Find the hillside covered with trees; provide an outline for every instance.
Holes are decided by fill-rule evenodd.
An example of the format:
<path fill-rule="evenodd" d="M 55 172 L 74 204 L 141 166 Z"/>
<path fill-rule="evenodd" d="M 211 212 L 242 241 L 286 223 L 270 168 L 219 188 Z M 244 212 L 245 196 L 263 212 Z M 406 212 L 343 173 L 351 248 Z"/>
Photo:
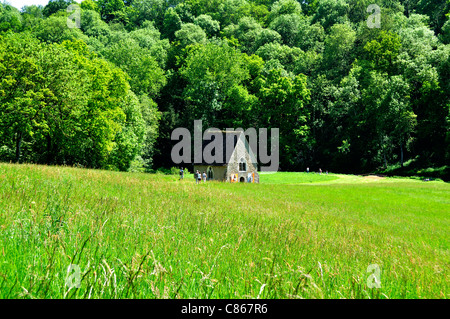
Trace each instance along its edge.
<path fill-rule="evenodd" d="M 147 170 L 160 167 L 172 167 L 170 152 L 174 143 L 170 140 L 171 132 L 178 127 L 193 128 L 194 119 L 202 119 L 204 128 L 280 128 L 280 170 L 295 171 L 319 167 L 337 172 L 367 172 L 410 160 L 423 167 L 441 167 L 450 161 L 450 0 L 316 0 L 308 1 L 286 0 L 85 0 L 81 2 L 80 27 L 68 27 L 67 20 L 76 11 L 66 12 L 72 0 L 51 0 L 47 6 L 27 6 L 19 10 L 5 3 L 0 4 L 0 161 L 68 165 L 118 170 Z M 374 3 L 381 7 L 379 27 L 370 27 L 368 21 L 374 13 L 367 8 Z"/>

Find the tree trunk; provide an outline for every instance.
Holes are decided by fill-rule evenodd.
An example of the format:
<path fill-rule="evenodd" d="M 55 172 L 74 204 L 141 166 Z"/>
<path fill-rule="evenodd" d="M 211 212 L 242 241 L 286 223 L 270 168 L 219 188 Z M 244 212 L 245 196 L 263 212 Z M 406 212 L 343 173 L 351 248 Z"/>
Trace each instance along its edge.
<path fill-rule="evenodd" d="M 17 134 L 16 143 L 16 162 L 19 163 L 21 154 L 21 147 L 23 136 L 22 132 L 18 132 Z"/>
<path fill-rule="evenodd" d="M 47 149 L 46 160 L 46 164 L 50 164 L 51 163 L 52 153 L 52 140 L 50 134 L 47 134 Z"/>
<path fill-rule="evenodd" d="M 383 152 L 384 168 L 387 169 L 387 165 L 386 150 L 385 146 L 383 142 L 383 139 L 380 137 L 382 152 Z"/>
<path fill-rule="evenodd" d="M 404 158 L 403 149 L 403 143 L 400 144 L 401 156 L 401 166 L 403 169 L 403 161 L 404 163 L 403 156 Z"/>

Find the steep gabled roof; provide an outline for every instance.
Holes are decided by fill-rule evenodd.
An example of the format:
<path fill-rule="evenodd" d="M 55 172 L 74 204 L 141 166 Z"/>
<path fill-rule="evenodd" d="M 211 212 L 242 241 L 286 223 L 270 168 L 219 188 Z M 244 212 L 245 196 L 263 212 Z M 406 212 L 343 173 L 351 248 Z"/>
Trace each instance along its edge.
<path fill-rule="evenodd" d="M 195 163 L 198 165 L 204 165 L 223 166 L 228 165 L 235 149 L 237 145 L 239 139 L 242 139 L 245 149 L 249 153 L 251 161 L 256 164 L 256 160 L 243 131 L 223 131 L 217 130 L 215 131 L 206 131 L 204 135 L 202 142 L 202 154 L 204 154 L 205 148 L 208 147 L 207 153 L 212 153 L 213 157 L 216 153 L 214 151 L 220 152 L 221 150 L 222 155 L 218 161 L 215 157 L 213 162 L 209 163 L 205 160 L 204 156 L 202 156 L 202 163 Z M 215 140 L 220 133 L 222 140 L 219 145 Z"/>

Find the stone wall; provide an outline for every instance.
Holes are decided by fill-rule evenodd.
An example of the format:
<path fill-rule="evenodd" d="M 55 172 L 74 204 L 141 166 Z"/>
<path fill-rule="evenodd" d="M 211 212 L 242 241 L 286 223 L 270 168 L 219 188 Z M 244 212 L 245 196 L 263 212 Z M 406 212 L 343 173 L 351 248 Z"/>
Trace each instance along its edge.
<path fill-rule="evenodd" d="M 227 166 L 211 166 L 214 173 L 214 180 L 221 181 L 225 181 L 230 182 L 231 174 L 237 174 L 237 183 L 244 177 L 244 182 L 247 182 L 248 174 L 251 173 L 255 173 L 254 183 L 259 183 L 259 174 L 257 173 L 257 169 L 253 164 L 251 160 L 250 155 L 246 150 L 244 140 L 240 138 L 237 143 L 235 150 L 234 150 Z M 204 170 L 207 174 L 207 170 L 210 166 L 208 165 L 194 165 L 194 174 L 198 169 L 202 174 Z M 246 164 L 246 171 L 240 172 L 239 169 L 239 162 L 241 158 L 245 158 Z"/>
<path fill-rule="evenodd" d="M 214 178 L 213 180 L 221 181 L 225 181 L 226 179 L 226 173 L 227 167 L 225 166 L 211 166 L 211 167 L 213 171 Z M 194 169 L 193 173 L 195 173 L 198 169 L 202 174 L 204 170 L 206 174 L 209 171 L 207 171 L 210 166 L 202 165 L 194 165 Z"/>
<path fill-rule="evenodd" d="M 242 139 L 239 139 L 235 149 L 230 159 L 227 170 L 227 181 L 230 181 L 231 174 L 238 174 L 237 182 L 241 181 L 241 178 L 244 178 L 244 182 L 247 182 L 248 173 L 255 173 L 255 182 L 259 182 L 259 176 L 257 173 L 257 168 L 253 164 L 251 160 L 250 155 L 246 150 L 244 142 Z M 245 158 L 246 164 L 246 171 L 240 172 L 239 169 L 239 163 L 241 158 Z"/>

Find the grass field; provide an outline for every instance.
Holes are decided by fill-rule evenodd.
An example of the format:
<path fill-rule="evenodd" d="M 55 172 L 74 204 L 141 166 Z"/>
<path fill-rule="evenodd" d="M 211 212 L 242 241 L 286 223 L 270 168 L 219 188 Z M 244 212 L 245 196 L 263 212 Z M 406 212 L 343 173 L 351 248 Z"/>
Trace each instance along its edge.
<path fill-rule="evenodd" d="M 46 166 L 0 164 L 0 298 L 449 298 L 450 185 L 443 182 L 425 182 L 406 179 L 383 179 L 348 175 L 292 173 L 261 174 L 261 184 L 235 184 L 212 182 L 196 185 L 191 177 L 179 182 L 177 176 L 157 174 L 125 173 Z M 78 288 L 66 284 L 67 271 L 70 264 L 79 266 L 81 283 Z M 370 288 L 373 276 L 367 267 L 378 264 L 380 288 Z M 71 271 L 69 279 L 76 278 Z"/>

